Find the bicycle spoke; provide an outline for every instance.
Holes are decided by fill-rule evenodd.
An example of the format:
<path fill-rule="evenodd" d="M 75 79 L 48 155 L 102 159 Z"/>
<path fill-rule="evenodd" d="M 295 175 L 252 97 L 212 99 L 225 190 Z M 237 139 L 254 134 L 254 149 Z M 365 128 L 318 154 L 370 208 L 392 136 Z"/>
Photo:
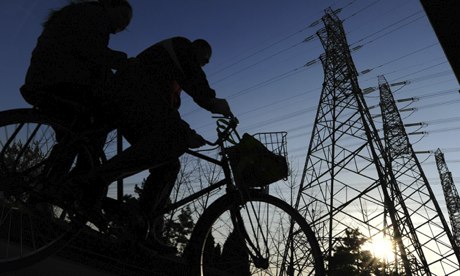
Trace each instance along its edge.
<path fill-rule="evenodd" d="M 23 109 L 0 112 L 0 243 L 0 270 L 4 271 L 20 267 L 25 263 L 31 263 L 55 252 L 60 246 L 60 241 L 64 242 L 64 237 L 73 234 L 71 220 L 61 220 L 57 217 L 63 210 L 61 206 L 45 201 L 43 195 L 38 194 L 48 183 L 49 179 L 44 174 L 50 154 L 56 143 L 55 129 L 60 129 L 65 134 L 67 130 L 37 111 Z"/>

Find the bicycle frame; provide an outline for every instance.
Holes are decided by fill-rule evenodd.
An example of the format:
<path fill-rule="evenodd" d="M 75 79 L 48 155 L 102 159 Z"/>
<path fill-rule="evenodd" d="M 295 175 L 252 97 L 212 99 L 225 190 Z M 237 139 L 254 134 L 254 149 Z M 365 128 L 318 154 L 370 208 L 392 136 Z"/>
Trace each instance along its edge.
<path fill-rule="evenodd" d="M 229 185 L 229 178 L 225 177 L 219 181 L 210 185 L 207 187 L 172 204 L 161 210 L 159 214 L 164 214 L 187 204 L 225 185 Z M 186 152 L 190 154 L 220 166 L 224 167 L 224 174 L 226 174 L 224 166 L 222 161 L 217 160 L 196 152 L 190 151 Z"/>
<path fill-rule="evenodd" d="M 231 131 L 235 131 L 235 124 L 229 124 L 224 130 L 218 133 L 218 138 L 216 142 L 208 142 L 209 145 L 217 145 L 222 155 L 222 159 L 220 160 L 208 156 L 192 150 L 186 150 L 186 153 L 211 163 L 215 164 L 219 166 L 223 169 L 224 178 L 195 193 L 184 198 L 168 206 L 160 211 L 158 215 L 162 215 L 174 210 L 191 202 L 225 185 L 227 186 L 227 192 L 236 190 L 236 187 L 232 180 L 232 176 L 228 159 L 223 153 L 225 149 L 224 143 Z M 237 122 L 236 118 L 233 119 Z"/>

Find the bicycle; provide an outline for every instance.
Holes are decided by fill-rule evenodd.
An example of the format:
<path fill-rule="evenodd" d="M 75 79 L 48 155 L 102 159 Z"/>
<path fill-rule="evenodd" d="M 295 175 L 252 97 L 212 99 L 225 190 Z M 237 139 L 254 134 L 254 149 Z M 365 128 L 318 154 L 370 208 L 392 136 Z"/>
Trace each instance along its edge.
<path fill-rule="evenodd" d="M 319 245 L 311 228 L 302 216 L 287 203 L 267 193 L 267 189 L 261 185 L 249 185 L 235 182 L 234 159 L 230 153 L 229 141 L 233 141 L 232 134 L 240 138 L 236 130 L 237 122 L 236 117 L 217 121 L 226 125 L 219 128 L 216 142 L 208 144 L 216 146 L 220 153 L 220 158 L 214 158 L 197 151 L 188 150 L 187 153 L 221 167 L 225 177 L 203 189 L 167 206 L 158 213 L 164 215 L 199 198 L 224 187 L 226 193 L 214 201 L 206 208 L 198 219 L 183 255 L 192 270 L 193 275 L 240 275 L 242 268 L 251 275 L 325 275 L 324 265 Z M 82 223 L 71 206 L 71 200 L 65 196 L 55 196 L 56 190 L 47 191 L 48 175 L 57 159 L 51 160 L 50 155 L 55 145 L 55 131 L 59 130 L 67 133 L 73 149 L 78 148 L 80 153 L 87 152 L 96 165 L 105 159 L 99 155 L 95 156 L 94 150 L 88 144 L 87 136 L 102 131 L 98 128 L 79 135 L 73 134 L 69 127 L 61 122 L 34 109 L 21 109 L 0 112 L 0 243 L 5 245 L 0 253 L 0 271 L 10 270 L 34 263 L 55 253 L 78 236 L 81 230 L 86 224 Z M 230 241 L 237 245 L 238 254 L 221 254 L 219 261 L 208 250 L 215 252 L 215 243 L 225 248 L 225 243 Z"/>

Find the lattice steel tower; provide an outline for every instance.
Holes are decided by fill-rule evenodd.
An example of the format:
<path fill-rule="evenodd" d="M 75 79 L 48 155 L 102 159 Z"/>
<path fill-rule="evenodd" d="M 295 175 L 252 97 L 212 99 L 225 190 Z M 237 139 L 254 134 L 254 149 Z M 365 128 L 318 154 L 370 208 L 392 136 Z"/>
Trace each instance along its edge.
<path fill-rule="evenodd" d="M 453 234 L 457 247 L 460 247 L 460 198 L 452 177 L 451 173 L 448 169 L 444 157 L 444 155 L 439 148 L 435 153 L 435 157 L 437 166 L 441 181 L 450 220 Z"/>
<path fill-rule="evenodd" d="M 357 81 L 357 74 L 341 22 L 330 8 L 322 19 L 326 27 L 317 33 L 326 52 L 320 56 L 324 70 L 324 82 L 297 199 L 296 206 L 313 226 L 327 259 L 333 254 L 334 245 L 344 234 L 345 228 L 358 228 L 369 240 L 382 238 L 385 233 L 390 233 L 397 248 L 397 262 L 394 268 L 407 275 L 432 275 L 430 264 L 425 257 L 423 249 L 410 216 L 411 212 L 407 207 L 394 175 L 388 165 L 389 161 Z"/>
<path fill-rule="evenodd" d="M 391 170 L 396 179 L 398 188 L 406 207 L 406 209 L 413 223 L 413 229 L 404 226 L 403 230 L 408 230 L 415 231 L 418 242 L 422 247 L 422 252 L 411 252 L 411 247 L 406 247 L 408 254 L 415 256 L 423 254 L 427 261 L 430 271 L 448 275 L 454 272 L 460 273 L 460 269 L 459 264 L 460 256 L 459 252 L 444 216 L 410 142 L 398 109 L 389 85 L 384 76 L 378 76 L 380 95 L 380 104 L 383 123 L 385 146 L 385 150 L 388 157 L 387 169 Z M 392 198 L 397 191 L 390 190 Z M 396 210 L 402 210 L 396 206 Z"/>

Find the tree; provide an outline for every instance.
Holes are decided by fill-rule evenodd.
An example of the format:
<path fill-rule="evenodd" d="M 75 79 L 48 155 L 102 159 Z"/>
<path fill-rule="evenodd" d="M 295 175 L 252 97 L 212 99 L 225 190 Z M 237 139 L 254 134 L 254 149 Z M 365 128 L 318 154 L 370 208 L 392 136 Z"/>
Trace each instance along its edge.
<path fill-rule="evenodd" d="M 21 172 L 33 167 L 43 161 L 44 155 L 41 151 L 38 143 L 34 143 L 25 147 L 20 141 L 18 142 L 13 142 L 9 147 L 2 150 L 2 155 L 0 158 L 0 164 L 2 169 L 6 174 L 6 171 L 11 172 Z M 33 171 L 31 176 L 36 176 L 41 171 Z"/>
<path fill-rule="evenodd" d="M 194 222 L 191 215 L 191 210 L 189 206 L 185 206 L 187 207 L 181 209 L 178 215 L 176 220 L 172 219 L 165 221 L 163 231 L 163 238 L 166 243 L 176 247 L 179 252 L 183 252 L 188 242 L 189 238 L 194 226 Z"/>
<path fill-rule="evenodd" d="M 25 193 L 28 189 L 27 185 L 36 184 L 36 180 L 43 170 L 43 161 L 45 156 L 42 152 L 38 143 L 32 143 L 25 145 L 20 141 L 15 141 L 7 145 L 0 145 L 4 147 L 0 149 L 1 153 L 0 158 L 0 177 L 1 185 L 0 189 L 3 193 L 4 198 L 10 198 L 7 200 L 24 200 L 28 198 Z"/>
<path fill-rule="evenodd" d="M 239 275 L 241 276 L 250 275 L 249 255 L 246 250 L 246 247 L 244 239 L 243 240 L 241 236 L 235 228 L 230 234 L 227 238 L 223 246 L 222 253 L 220 260 L 221 264 L 221 269 L 234 275 Z"/>
<path fill-rule="evenodd" d="M 209 233 L 209 236 L 204 247 L 204 254 L 203 252 L 204 258 L 205 266 L 214 267 L 219 267 L 219 266 L 221 262 L 221 256 L 222 252 L 220 244 L 216 243 L 214 237 L 212 233 Z"/>
<path fill-rule="evenodd" d="M 367 241 L 358 229 L 345 229 L 345 237 L 341 238 L 339 244 L 334 249 L 334 254 L 329 261 L 329 275 L 334 276 L 345 275 L 374 276 L 386 275 L 382 268 L 382 260 L 372 255 L 370 251 L 361 249 L 366 241 Z"/>

